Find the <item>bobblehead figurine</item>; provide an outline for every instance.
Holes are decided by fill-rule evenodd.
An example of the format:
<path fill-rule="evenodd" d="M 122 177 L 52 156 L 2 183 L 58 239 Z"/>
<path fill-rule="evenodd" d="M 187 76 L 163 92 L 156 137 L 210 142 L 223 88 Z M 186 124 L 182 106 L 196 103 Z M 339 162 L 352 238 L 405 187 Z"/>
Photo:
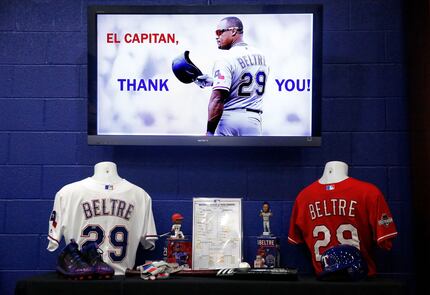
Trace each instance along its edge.
<path fill-rule="evenodd" d="M 264 202 L 261 210 L 259 216 L 262 217 L 263 221 L 263 236 L 269 236 L 271 235 L 270 226 L 270 218 L 273 215 L 270 209 L 270 206 L 268 202 Z"/>
<path fill-rule="evenodd" d="M 187 240 L 185 236 L 181 230 L 182 223 L 184 218 L 180 213 L 174 213 L 171 217 L 172 223 L 172 227 L 170 232 L 171 236 L 166 239 L 165 249 L 163 254 L 164 256 L 164 260 L 169 263 L 176 263 L 188 269 L 192 268 L 192 242 Z"/>
<path fill-rule="evenodd" d="M 171 218 L 172 218 L 172 223 L 173 223 L 171 231 L 174 234 L 170 236 L 170 239 L 184 239 L 184 236 L 181 230 L 181 225 L 183 220 L 183 216 L 182 215 L 178 213 L 174 213 Z"/>
<path fill-rule="evenodd" d="M 257 237 L 257 254 L 254 265 L 255 268 L 260 268 L 264 267 L 271 268 L 280 267 L 280 242 L 279 238 L 273 235 L 271 231 L 270 224 L 270 219 L 273 215 L 268 202 L 264 202 L 260 211 L 259 215 L 263 220 L 263 232 L 261 236 Z"/>

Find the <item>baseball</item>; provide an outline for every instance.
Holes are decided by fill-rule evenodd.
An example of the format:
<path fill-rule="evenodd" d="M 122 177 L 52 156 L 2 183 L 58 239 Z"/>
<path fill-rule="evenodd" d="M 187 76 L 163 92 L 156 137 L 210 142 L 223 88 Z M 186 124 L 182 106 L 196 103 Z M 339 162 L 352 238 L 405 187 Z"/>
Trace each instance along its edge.
<path fill-rule="evenodd" d="M 239 264 L 239 268 L 241 268 L 246 269 L 251 268 L 249 264 L 246 262 L 242 262 Z"/>

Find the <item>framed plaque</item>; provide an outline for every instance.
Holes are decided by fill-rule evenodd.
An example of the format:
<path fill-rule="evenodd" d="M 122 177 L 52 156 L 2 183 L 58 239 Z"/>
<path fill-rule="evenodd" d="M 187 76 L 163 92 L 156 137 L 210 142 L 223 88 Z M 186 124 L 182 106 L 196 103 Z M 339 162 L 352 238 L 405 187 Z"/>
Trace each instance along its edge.
<path fill-rule="evenodd" d="M 192 268 L 197 270 L 204 269 L 237 268 L 242 259 L 242 207 L 240 198 L 193 198 L 193 213 L 192 264 Z"/>

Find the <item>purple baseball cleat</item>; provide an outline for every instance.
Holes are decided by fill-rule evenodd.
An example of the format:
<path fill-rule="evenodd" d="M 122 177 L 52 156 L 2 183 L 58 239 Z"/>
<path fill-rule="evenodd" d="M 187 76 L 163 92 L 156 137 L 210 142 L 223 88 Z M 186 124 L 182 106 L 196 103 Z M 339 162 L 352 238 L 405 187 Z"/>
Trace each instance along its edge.
<path fill-rule="evenodd" d="M 94 272 L 95 276 L 101 279 L 109 279 L 113 277 L 114 273 L 114 269 L 109 265 L 103 261 L 102 257 L 103 251 L 99 249 L 96 242 L 87 242 L 82 248 L 82 255 L 85 260 L 89 265 L 93 267 Z"/>
<path fill-rule="evenodd" d="M 83 258 L 81 253 L 78 248 L 78 244 L 72 239 L 70 243 L 63 249 L 58 258 L 57 263 L 57 267 L 56 269 L 58 273 L 67 278 L 74 279 L 92 279 L 94 272 L 93 267 L 88 264 Z"/>

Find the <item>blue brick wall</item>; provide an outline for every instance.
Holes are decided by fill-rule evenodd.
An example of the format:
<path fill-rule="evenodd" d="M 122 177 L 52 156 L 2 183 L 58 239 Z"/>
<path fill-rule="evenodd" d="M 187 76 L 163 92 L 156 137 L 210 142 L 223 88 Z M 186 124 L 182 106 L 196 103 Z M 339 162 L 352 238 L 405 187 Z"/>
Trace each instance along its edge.
<path fill-rule="evenodd" d="M 395 215 L 400 234 L 391 252 L 378 251 L 378 264 L 380 272 L 395 273 L 411 273 L 411 226 L 409 168 L 408 120 L 405 77 L 403 14 L 401 0 L 299 0 L 294 3 L 320 3 L 324 4 L 323 29 L 323 74 L 322 123 L 323 145 L 316 148 L 267 148 L 125 147 L 91 146 L 86 145 L 86 125 L 87 73 L 86 46 L 87 6 L 94 4 L 159 4 L 159 1 L 27 0 L 2 0 L 0 6 L 0 180 L 0 294 L 12 294 L 17 279 L 54 269 L 57 252 L 52 254 L 45 251 L 48 220 L 55 193 L 64 185 L 91 175 L 95 163 L 108 160 L 116 162 L 121 176 L 144 188 L 153 198 L 154 212 L 159 233 L 170 230 L 170 215 L 177 210 L 186 216 L 184 227 L 185 234 L 191 234 L 192 198 L 196 196 L 242 197 L 244 201 L 244 257 L 251 263 L 255 250 L 255 236 L 261 232 L 261 222 L 257 215 L 263 200 L 270 200 L 275 215 L 272 222 L 273 231 L 282 237 L 282 264 L 299 267 L 302 272 L 311 272 L 305 248 L 288 245 L 286 238 L 292 204 L 298 192 L 320 176 L 327 161 L 340 160 L 350 164 L 350 175 L 376 184 L 384 193 Z M 232 1 L 164 1 L 168 4 L 228 4 Z M 162 252 L 160 247 L 153 253 L 139 252 L 138 259 L 159 258 Z M 261 1 L 235 1 L 242 4 L 257 3 Z M 274 4 L 284 1 L 270 1 Z"/>

